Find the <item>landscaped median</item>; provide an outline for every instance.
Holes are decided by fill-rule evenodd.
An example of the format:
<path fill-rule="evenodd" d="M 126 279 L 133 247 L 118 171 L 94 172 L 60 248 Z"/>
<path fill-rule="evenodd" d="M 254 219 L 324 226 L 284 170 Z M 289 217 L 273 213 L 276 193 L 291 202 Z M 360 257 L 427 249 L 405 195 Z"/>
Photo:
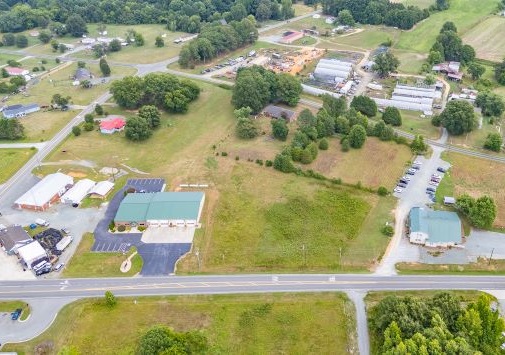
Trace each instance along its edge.
<path fill-rule="evenodd" d="M 30 308 L 28 304 L 22 301 L 4 301 L 0 302 L 0 313 L 5 312 L 13 313 L 16 309 L 22 309 L 22 312 L 19 318 L 20 322 L 21 321 L 27 320 L 30 314 Z"/>
<path fill-rule="evenodd" d="M 205 347 L 201 353 L 243 354 L 271 354 L 275 353 L 296 354 L 357 354 L 355 330 L 354 307 L 343 293 L 326 293 L 259 294 L 241 295 L 189 296 L 118 298 L 115 306 L 108 306 L 104 298 L 80 300 L 64 307 L 59 313 L 55 321 L 47 331 L 31 341 L 17 344 L 6 344 L 2 350 L 29 354 L 42 347 L 49 353 L 57 353 L 65 348 L 74 348 L 79 354 L 145 353 L 158 353 L 158 351 L 148 352 L 145 348 L 140 352 L 141 340 L 149 329 L 156 325 L 172 328 L 178 334 L 193 334 L 190 340 L 201 339 L 199 346 Z M 164 342 L 150 342 L 151 348 Z"/>
<path fill-rule="evenodd" d="M 91 249 L 94 243 L 94 237 L 92 233 L 85 233 L 74 255 L 69 263 L 65 268 L 62 274 L 63 277 L 73 278 L 88 277 L 122 277 L 133 276 L 137 274 L 141 271 L 143 264 L 143 259 L 138 253 L 131 258 L 131 267 L 129 271 L 124 273 L 120 270 L 123 262 L 131 255 L 136 252 L 136 248 L 132 247 L 126 255 L 117 252 L 111 253 L 104 253 L 92 252 Z"/>

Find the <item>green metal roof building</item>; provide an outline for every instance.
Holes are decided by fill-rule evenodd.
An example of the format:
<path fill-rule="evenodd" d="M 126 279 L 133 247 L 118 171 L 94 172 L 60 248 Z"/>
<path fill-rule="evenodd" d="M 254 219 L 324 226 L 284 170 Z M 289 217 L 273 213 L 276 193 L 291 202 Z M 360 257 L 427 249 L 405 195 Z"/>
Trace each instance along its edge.
<path fill-rule="evenodd" d="M 456 245 L 462 242 L 463 231 L 461 222 L 456 212 L 440 211 L 436 211 L 419 207 L 415 207 L 410 210 L 408 223 L 409 225 L 409 237 L 411 243 L 420 244 L 432 247 L 446 247 Z"/>
<path fill-rule="evenodd" d="M 115 225 L 163 226 L 188 225 L 197 225 L 200 218 L 204 202 L 205 196 L 203 192 L 158 192 L 154 193 L 133 193 L 127 194 L 121 203 L 115 217 Z"/>

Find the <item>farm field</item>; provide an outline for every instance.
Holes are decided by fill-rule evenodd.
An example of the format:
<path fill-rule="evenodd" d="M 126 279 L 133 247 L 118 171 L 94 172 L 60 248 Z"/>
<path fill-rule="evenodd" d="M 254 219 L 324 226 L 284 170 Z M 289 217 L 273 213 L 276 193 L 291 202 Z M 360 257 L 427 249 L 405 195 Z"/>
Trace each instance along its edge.
<path fill-rule="evenodd" d="M 450 152 L 451 153 L 444 152 L 443 159 L 448 161 L 452 165 L 450 170 L 453 186 L 452 196 L 456 197 L 462 194 L 466 193 L 474 197 L 479 197 L 486 194 L 494 198 L 497 208 L 497 217 L 494 224 L 495 227 L 505 227 L 505 189 L 502 188 L 505 186 L 505 164 L 490 161 L 466 156 Z"/>
<path fill-rule="evenodd" d="M 364 186 L 376 188 L 380 186 L 384 186 L 388 188 L 393 188 L 397 179 L 403 172 L 405 165 L 411 158 L 412 154 L 409 148 L 404 145 L 399 145 L 392 142 L 383 142 L 374 137 L 369 137 L 366 142 L 363 148 L 357 150 L 353 149 L 347 152 L 342 152 L 338 138 L 329 140 L 330 144 L 328 151 L 320 151 L 316 160 L 307 167 L 328 177 L 335 178 L 340 178 L 346 183 L 350 183 L 355 184 L 359 182 Z M 371 166 L 375 167 L 372 169 L 366 168 Z"/>
<path fill-rule="evenodd" d="M 37 151 L 34 149 L 0 149 L 0 184 L 5 182 L 21 168 Z"/>
<path fill-rule="evenodd" d="M 137 253 L 132 259 L 132 267 L 128 272 L 124 273 L 120 272 L 120 267 L 123 261 L 135 251 L 133 247 L 125 256 L 121 253 L 96 253 L 90 251 L 94 241 L 93 233 L 84 234 L 76 251 L 70 261 L 65 267 L 62 272 L 62 277 L 72 278 L 93 277 L 123 277 L 134 276 L 142 270 L 143 261 L 141 256 Z"/>
<path fill-rule="evenodd" d="M 101 353 L 116 353 L 127 354 L 136 353 L 137 345 L 141 335 L 154 324 L 166 325 L 178 332 L 200 330 L 209 341 L 209 353 L 222 353 L 226 354 L 247 353 L 269 354 L 278 353 L 300 354 L 315 353 L 323 354 L 336 353 L 356 354 L 354 307 L 343 293 L 333 293 L 236 295 L 157 297 L 137 297 L 135 304 L 131 298 L 120 298 L 115 308 L 111 309 L 107 307 L 102 299 L 81 300 L 65 306 L 49 329 L 37 338 L 25 343 L 4 345 L 3 351 L 15 351 L 21 354 L 33 353 L 36 346 L 42 344 L 54 344 L 50 353 L 57 353 L 62 347 L 72 345 L 80 353 L 96 354 Z"/>
<path fill-rule="evenodd" d="M 397 43 L 394 44 L 394 48 L 421 53 L 428 53 L 436 38 L 444 22 L 449 21 L 454 22 L 457 27 L 460 36 L 464 36 L 466 32 L 482 21 L 488 15 L 496 10 L 497 0 L 484 0 L 480 1 L 470 0 L 454 0 L 450 2 L 450 7 L 448 10 L 431 14 L 429 18 L 418 24 L 411 30 L 402 32 Z"/>
<path fill-rule="evenodd" d="M 469 44 L 475 48 L 478 58 L 489 60 L 495 62 L 501 62 L 505 56 L 505 36 L 502 35 L 505 33 L 505 17 L 494 16 L 486 19 L 485 21 L 481 22 L 463 35 L 463 40 L 465 44 Z"/>
<path fill-rule="evenodd" d="M 359 28 L 360 32 L 350 34 L 338 35 L 334 37 L 330 37 L 329 41 L 332 42 L 349 46 L 353 46 L 358 49 L 365 50 L 371 50 L 375 49 L 388 40 L 392 40 L 394 43 L 400 32 L 394 28 L 383 26 L 378 26 L 364 25 Z"/>

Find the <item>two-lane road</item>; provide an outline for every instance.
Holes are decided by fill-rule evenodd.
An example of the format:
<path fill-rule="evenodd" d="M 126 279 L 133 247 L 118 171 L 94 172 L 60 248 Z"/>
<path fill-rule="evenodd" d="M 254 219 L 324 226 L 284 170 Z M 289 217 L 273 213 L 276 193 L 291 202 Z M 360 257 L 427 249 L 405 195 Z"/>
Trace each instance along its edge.
<path fill-rule="evenodd" d="M 61 298 L 74 298 L 101 297 L 107 289 L 119 296 L 180 295 L 185 294 L 223 294 L 246 293 L 346 291 L 352 290 L 359 291 L 430 290 L 446 289 L 457 290 L 505 290 L 505 276 L 382 276 L 351 274 L 328 275 L 316 274 L 287 274 L 283 275 L 234 275 L 200 276 L 149 277 L 135 278 L 79 279 L 54 279 L 27 281 L 8 281 L 0 282 L 0 299 Z"/>

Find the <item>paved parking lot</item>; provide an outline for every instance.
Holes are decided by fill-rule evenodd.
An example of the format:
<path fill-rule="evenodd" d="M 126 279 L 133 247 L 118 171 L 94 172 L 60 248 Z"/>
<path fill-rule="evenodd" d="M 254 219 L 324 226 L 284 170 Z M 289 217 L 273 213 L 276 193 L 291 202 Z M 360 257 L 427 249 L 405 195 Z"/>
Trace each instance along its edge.
<path fill-rule="evenodd" d="M 181 243 L 175 244 L 157 244 L 152 243 L 148 244 L 142 244 L 138 246 L 138 250 L 144 261 L 142 271 L 139 273 L 143 276 L 157 276 L 173 274 L 175 269 L 175 264 L 180 257 L 190 251 L 191 247 L 191 243 L 185 244 Z"/>
<path fill-rule="evenodd" d="M 140 179 L 128 179 L 126 183 L 126 189 L 132 187 L 138 192 L 142 191 L 147 193 L 158 192 L 162 192 L 165 186 L 165 180 L 160 178 L 153 179 L 151 178 L 142 178 Z"/>
<path fill-rule="evenodd" d="M 120 241 L 115 240 L 117 241 L 99 241 L 95 242 L 92 248 L 92 251 L 97 252 L 118 252 L 123 253 L 127 252 L 132 245 L 131 243 L 127 243 Z"/>

